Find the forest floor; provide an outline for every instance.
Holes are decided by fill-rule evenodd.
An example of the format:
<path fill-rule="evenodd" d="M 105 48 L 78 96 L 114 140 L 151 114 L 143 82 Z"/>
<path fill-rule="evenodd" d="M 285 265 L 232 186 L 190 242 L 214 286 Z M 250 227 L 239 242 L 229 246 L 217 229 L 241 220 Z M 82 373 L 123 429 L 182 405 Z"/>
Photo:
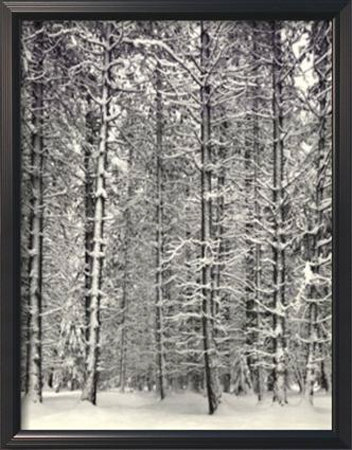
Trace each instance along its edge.
<path fill-rule="evenodd" d="M 115 389 L 107 392 L 98 393 L 97 406 L 79 400 L 80 391 L 55 393 L 46 391 L 43 398 L 43 404 L 33 404 L 29 405 L 24 401 L 22 407 L 22 429 L 34 429 L 38 430 L 49 429 L 89 429 L 96 430 L 100 429 L 111 430 L 152 429 L 186 430 L 209 429 L 257 430 L 272 429 L 323 429 L 327 430 L 331 429 L 331 397 L 317 392 L 313 407 L 296 394 L 290 394 L 289 399 L 289 404 L 283 407 L 271 403 L 270 396 L 259 405 L 255 396 L 236 396 L 228 394 L 223 394 L 222 402 L 217 412 L 212 416 L 207 415 L 207 399 L 202 395 L 190 392 L 180 393 L 172 393 L 162 401 L 158 400 L 154 393 L 143 392 L 127 393 L 121 393 Z"/>

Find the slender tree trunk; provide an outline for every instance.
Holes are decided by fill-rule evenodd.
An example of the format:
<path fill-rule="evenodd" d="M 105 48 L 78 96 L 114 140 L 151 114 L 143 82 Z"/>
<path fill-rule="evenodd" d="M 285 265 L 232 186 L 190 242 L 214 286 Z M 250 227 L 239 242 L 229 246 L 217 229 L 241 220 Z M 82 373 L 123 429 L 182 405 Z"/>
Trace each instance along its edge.
<path fill-rule="evenodd" d="M 100 336 L 100 307 L 102 280 L 102 270 L 104 262 L 105 253 L 104 234 L 104 216 L 106 193 L 105 189 L 106 167 L 106 162 L 108 147 L 109 84 L 110 76 L 109 64 L 111 60 L 111 51 L 107 46 L 104 50 L 104 58 L 103 81 L 101 103 L 101 123 L 99 137 L 98 155 L 96 160 L 95 179 L 94 206 L 93 247 L 91 254 L 90 287 L 89 312 L 89 326 L 88 335 L 89 335 L 85 382 L 80 400 L 86 400 L 95 405 L 97 391 Z"/>
<path fill-rule="evenodd" d="M 121 314 L 121 330 L 120 353 L 120 388 L 121 392 L 125 392 L 126 378 L 126 358 L 127 350 L 126 346 L 127 340 L 127 331 L 126 322 L 128 299 L 128 276 L 129 278 L 128 269 L 128 263 L 127 265 L 128 257 L 128 246 L 126 242 L 125 242 L 123 251 L 124 255 L 125 265 L 122 286 L 122 291 Z M 127 228 L 126 229 L 126 233 L 128 233 Z"/>
<path fill-rule="evenodd" d="M 246 279 L 245 288 L 245 309 L 246 313 L 245 328 L 245 334 L 246 338 L 245 347 L 246 363 L 249 369 L 251 381 L 254 382 L 255 373 L 254 364 L 255 360 L 253 351 L 256 337 L 253 329 L 256 324 L 256 315 L 254 297 L 254 280 L 255 276 L 254 269 L 254 253 L 255 249 L 253 243 L 253 216 L 252 193 L 253 180 L 252 159 L 252 147 L 247 137 L 245 141 L 244 160 L 244 168 L 245 178 L 244 182 L 245 194 L 245 209 L 246 213 L 245 232 L 245 246 L 246 250 L 245 261 L 245 275 Z M 252 132 L 251 128 L 252 114 L 247 114 L 246 121 L 246 127 L 245 131 L 246 135 Z"/>
<path fill-rule="evenodd" d="M 157 198 L 157 205 L 156 212 L 157 220 L 156 243 L 156 333 L 157 355 L 157 373 L 158 387 L 161 400 L 165 398 L 165 369 L 163 335 L 163 286 L 164 266 L 163 262 L 164 242 L 164 186 L 163 160 L 162 158 L 163 146 L 162 138 L 163 130 L 163 123 L 161 81 L 160 65 L 158 64 L 155 72 L 156 78 L 156 168 Z"/>
<path fill-rule="evenodd" d="M 262 255 L 261 245 L 258 241 L 255 245 L 255 252 L 254 256 L 255 260 L 255 265 L 254 272 L 255 278 L 254 282 L 255 286 L 254 290 L 255 304 L 255 309 L 256 313 L 255 318 L 255 327 L 259 330 L 261 327 L 261 314 L 259 305 L 261 285 L 262 271 L 261 267 L 262 263 L 261 261 Z M 260 336 L 259 331 L 256 331 L 254 339 L 255 355 L 255 377 L 256 381 L 255 386 L 255 390 L 259 401 L 262 401 L 264 392 L 263 379 L 263 369 L 258 350 L 260 351 L 262 347 L 261 342 L 259 342 Z M 256 223 L 260 223 L 261 218 L 259 209 L 258 188 L 258 166 L 260 159 L 259 145 L 256 144 L 255 152 L 254 185 L 254 204 Z"/>
<path fill-rule="evenodd" d="M 224 119 L 220 126 L 220 144 L 218 149 L 217 160 L 216 201 L 216 214 L 214 230 L 215 238 L 217 244 L 216 253 L 216 264 L 214 268 L 214 285 L 216 296 L 216 301 L 213 310 L 213 314 L 216 320 L 221 316 L 222 320 L 229 321 L 229 313 L 227 303 L 226 294 L 222 293 L 223 275 L 225 268 L 225 264 L 227 243 L 224 235 L 225 233 L 224 223 L 225 217 L 225 193 L 226 171 L 224 164 L 228 153 L 227 149 L 228 129 L 229 125 L 225 117 L 225 111 L 223 111 Z M 226 367 L 226 371 L 221 378 L 222 384 L 225 392 L 229 392 L 231 381 L 231 370 L 232 358 L 228 355 Z M 216 339 L 218 332 L 217 326 L 214 329 L 214 336 Z"/>
<path fill-rule="evenodd" d="M 190 389 L 200 393 L 200 387 L 202 374 L 198 365 L 199 364 L 197 352 L 194 350 L 199 348 L 198 347 L 195 336 L 198 336 L 201 331 L 201 325 L 200 321 L 197 317 L 200 313 L 200 307 L 198 302 L 193 301 L 195 293 L 194 284 L 195 275 L 192 265 L 192 261 L 193 255 L 191 245 L 192 247 L 192 223 L 188 220 L 184 220 L 185 230 L 185 236 L 187 244 L 185 250 L 185 260 L 184 264 L 185 272 L 185 278 L 187 285 L 184 291 L 184 295 L 187 306 L 186 307 L 186 311 L 189 315 L 189 317 L 185 324 L 185 331 L 192 337 L 187 340 L 187 362 L 190 368 L 188 370 L 188 385 Z M 185 188 L 185 213 L 186 217 L 192 210 L 192 191 L 191 187 L 192 179 L 188 171 L 185 170 L 185 173 L 188 177 Z"/>
<path fill-rule="evenodd" d="M 209 414 L 213 414 L 216 410 L 220 401 L 220 393 L 217 369 L 215 361 L 216 355 L 216 351 L 214 337 L 214 317 L 212 316 L 214 287 L 212 277 L 212 263 L 210 262 L 211 254 L 210 248 L 212 237 L 212 201 L 211 197 L 212 191 L 212 171 L 211 164 L 212 160 L 211 149 L 211 117 L 210 94 L 210 87 L 205 80 L 207 66 L 209 62 L 210 50 L 210 42 L 209 35 L 202 20 L 201 25 L 201 50 L 202 84 L 200 91 L 201 103 L 201 228 L 202 286 L 202 320 L 204 355 L 205 375 L 209 409 Z"/>
<path fill-rule="evenodd" d="M 258 90 L 259 82 L 259 71 L 258 62 L 255 57 L 254 77 L 256 86 L 253 93 L 253 184 L 252 188 L 254 197 L 254 215 L 255 223 L 258 224 L 262 221 L 259 202 L 259 168 L 261 161 L 260 141 L 259 130 L 259 119 L 258 115 L 259 109 L 259 94 Z M 253 307 L 255 311 L 254 324 L 257 330 L 261 328 L 261 315 L 259 307 L 262 272 L 261 265 L 261 255 L 262 251 L 258 235 L 254 246 L 254 303 Z M 262 346 L 259 340 L 260 338 L 259 331 L 255 332 L 253 337 L 255 354 L 254 355 L 255 371 L 255 389 L 257 396 L 259 402 L 262 401 L 264 392 L 263 379 L 263 370 L 258 350 L 261 350 Z M 254 55 L 258 55 L 258 36 L 257 38 L 258 25 L 254 20 L 253 25 L 253 51 Z M 258 234 L 258 226 L 254 226 L 253 233 Z"/>
<path fill-rule="evenodd" d="M 126 325 L 128 314 L 130 283 L 130 272 L 131 268 L 130 257 L 131 235 L 133 224 L 131 218 L 130 202 L 133 197 L 133 185 L 132 178 L 133 156 L 133 147 L 129 145 L 128 166 L 128 170 L 129 178 L 128 176 L 127 197 L 126 205 L 124 212 L 124 221 L 125 231 L 123 251 L 124 259 L 124 270 L 122 286 L 121 318 L 121 329 L 120 362 L 120 388 L 123 393 L 125 389 L 126 379 L 127 353 L 127 349 L 128 329 Z"/>
<path fill-rule="evenodd" d="M 107 123 L 102 123 L 100 134 L 99 155 L 97 159 L 96 183 L 94 207 L 93 249 L 91 255 L 92 260 L 91 267 L 91 283 L 89 305 L 89 311 L 90 315 L 89 320 L 87 366 L 86 380 L 82 394 L 81 399 L 90 401 L 92 404 L 96 404 L 96 393 L 98 372 L 99 344 L 100 320 L 101 277 L 100 276 L 104 258 L 103 227 L 105 197 L 104 199 L 105 175 L 105 153 L 107 150 Z"/>
<path fill-rule="evenodd" d="M 316 323 L 317 319 L 317 304 L 312 302 L 309 306 L 309 310 L 308 341 L 309 339 L 308 348 L 308 352 L 306 368 L 306 376 L 304 394 L 305 392 L 306 397 L 311 404 L 313 404 L 314 394 L 314 387 L 316 379 L 317 364 L 316 360 L 317 336 L 317 327 Z M 315 290 L 313 286 L 310 290 L 311 298 L 315 295 Z"/>
<path fill-rule="evenodd" d="M 325 34 L 320 42 L 319 49 L 315 48 L 314 58 L 319 61 L 314 65 L 318 79 L 320 96 L 319 101 L 319 125 L 317 150 L 315 158 L 316 173 L 316 177 L 314 199 L 314 217 L 312 225 L 313 229 L 310 234 L 310 238 L 307 243 L 312 247 L 308 251 L 308 259 L 313 275 L 318 276 L 321 269 L 321 265 L 320 261 L 322 254 L 322 247 L 319 243 L 323 237 L 323 225 L 324 220 L 321 207 L 324 196 L 324 153 L 326 145 L 326 109 L 327 101 L 326 86 L 327 82 L 326 77 L 326 58 L 320 61 L 322 55 L 326 54 L 328 48 L 327 35 L 327 23 L 320 31 L 316 30 L 316 26 L 312 29 L 316 39 L 319 32 Z M 314 386 L 317 378 L 318 364 L 318 352 L 319 328 L 317 323 L 318 317 L 318 302 L 319 298 L 324 296 L 324 290 L 317 286 L 318 281 L 314 279 L 309 290 L 309 295 L 310 301 L 308 311 L 308 351 L 306 369 L 305 395 L 309 402 L 313 405 L 314 395 Z"/>
<path fill-rule="evenodd" d="M 94 124 L 92 106 L 92 102 L 89 96 L 87 96 L 86 131 L 87 129 L 86 145 L 84 145 L 84 160 L 85 182 L 85 237 L 84 241 L 85 247 L 85 267 L 84 271 L 85 285 L 85 330 L 86 352 L 86 362 L 88 359 L 88 353 L 90 309 L 91 269 L 92 271 L 91 263 L 92 265 L 91 253 L 93 249 L 94 217 L 94 181 L 92 171 L 92 152 L 94 144 Z"/>
<path fill-rule="evenodd" d="M 217 296 L 219 298 L 222 280 L 222 271 L 224 268 L 224 254 L 225 250 L 224 233 L 225 199 L 224 193 L 225 189 L 225 167 L 221 165 L 227 156 L 227 152 L 226 143 L 220 145 L 218 153 L 218 162 L 217 191 L 216 200 L 217 198 L 216 211 L 216 228 L 217 250 L 217 261 L 215 273 L 216 287 Z M 221 135 L 226 141 L 226 131 L 228 127 L 228 122 L 225 120 L 221 127 Z M 215 313 L 218 313 L 218 306 L 215 310 Z"/>
<path fill-rule="evenodd" d="M 43 160 L 44 156 L 43 139 L 43 85 L 41 81 L 34 81 L 32 85 L 33 87 L 33 113 L 32 120 L 33 128 L 32 137 L 31 174 L 31 179 L 32 195 L 30 205 L 30 239 L 28 251 L 29 253 L 29 318 L 28 322 L 29 328 L 28 365 L 28 394 L 33 402 L 42 402 L 42 327 L 41 323 L 42 301 L 42 280 L 43 210 Z M 41 55 L 38 64 L 38 71 L 43 70 L 43 58 L 41 54 L 42 48 L 42 34 L 39 33 L 34 44 L 34 51 Z M 41 24 L 36 24 L 36 30 L 41 29 Z"/>
<path fill-rule="evenodd" d="M 275 21 L 272 25 L 273 59 L 273 67 L 272 71 L 273 85 L 273 191 L 274 218 L 273 216 L 274 226 L 273 265 L 273 308 L 274 312 L 273 319 L 274 345 L 274 395 L 273 400 L 284 406 L 286 402 L 286 374 L 285 311 L 285 276 L 286 272 L 285 263 L 285 252 L 283 248 L 284 240 L 283 229 L 284 219 L 284 207 L 283 203 L 284 197 L 283 181 L 284 171 L 284 145 L 282 136 L 283 132 L 282 99 L 282 82 L 281 78 L 282 62 L 282 56 L 280 28 Z"/>

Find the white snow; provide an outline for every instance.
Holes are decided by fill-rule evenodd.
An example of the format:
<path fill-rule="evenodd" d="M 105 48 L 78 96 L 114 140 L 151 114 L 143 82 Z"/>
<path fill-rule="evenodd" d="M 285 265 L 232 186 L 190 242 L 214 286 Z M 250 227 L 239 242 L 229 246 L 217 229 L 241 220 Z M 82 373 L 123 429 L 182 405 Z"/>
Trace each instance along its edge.
<path fill-rule="evenodd" d="M 128 163 L 122 159 L 115 155 L 116 156 L 113 156 L 111 160 L 111 164 L 113 168 L 121 170 L 122 173 L 127 173 L 128 171 Z"/>
<path fill-rule="evenodd" d="M 131 393 L 121 393 L 116 390 L 98 393 L 97 406 L 80 401 L 80 391 L 56 393 L 50 392 L 44 392 L 44 404 L 33 404 L 23 401 L 22 408 L 22 429 L 31 430 L 45 430 L 52 429 L 79 430 L 83 429 L 102 430 L 130 430 L 134 429 L 157 430 L 165 429 L 174 430 L 198 430 L 202 429 L 233 430 L 266 430 L 273 429 L 277 430 L 290 429 L 331 430 L 332 426 L 331 409 L 331 397 L 320 393 L 315 395 L 315 406 L 311 405 L 294 392 L 289 395 L 289 404 L 283 407 L 272 403 L 269 397 L 259 406 L 254 395 L 238 396 L 223 394 L 222 402 L 217 412 L 211 416 L 207 414 L 207 399 L 203 395 L 189 392 L 173 394 L 169 394 L 163 401 L 159 400 L 154 393 L 145 392 Z"/>
<path fill-rule="evenodd" d="M 311 266 L 309 261 L 307 261 L 305 265 L 304 272 L 304 274 L 305 284 L 308 285 L 311 283 L 314 278 L 314 274 L 311 269 Z"/>

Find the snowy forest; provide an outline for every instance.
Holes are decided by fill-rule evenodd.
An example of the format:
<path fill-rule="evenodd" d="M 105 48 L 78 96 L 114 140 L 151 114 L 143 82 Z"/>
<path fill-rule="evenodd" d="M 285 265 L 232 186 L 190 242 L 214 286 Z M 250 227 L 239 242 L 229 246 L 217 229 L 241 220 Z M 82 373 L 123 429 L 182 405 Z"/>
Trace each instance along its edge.
<path fill-rule="evenodd" d="M 203 417 L 215 417 L 228 401 L 236 417 L 236 403 L 255 398 L 253 409 L 268 401 L 288 409 L 292 400 L 314 411 L 318 399 L 323 396 L 331 400 L 332 379 L 332 298 L 331 294 L 332 260 L 332 29 L 329 21 L 69 21 L 22 21 L 21 54 L 21 105 L 22 181 L 21 268 L 22 330 L 21 389 L 25 403 L 40 408 L 62 395 L 75 394 L 75 404 L 98 409 L 100 396 L 112 392 L 124 404 L 140 395 L 162 405 L 171 398 L 200 398 Z"/>

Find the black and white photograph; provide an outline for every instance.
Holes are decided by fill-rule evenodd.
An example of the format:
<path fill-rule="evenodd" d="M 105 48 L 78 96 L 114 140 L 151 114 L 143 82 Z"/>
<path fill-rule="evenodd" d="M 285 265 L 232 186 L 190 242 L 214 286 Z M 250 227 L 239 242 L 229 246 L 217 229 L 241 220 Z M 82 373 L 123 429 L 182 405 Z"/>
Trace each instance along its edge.
<path fill-rule="evenodd" d="M 22 20 L 20 33 L 21 211 L 21 421 L 22 430 L 332 430 L 332 234 L 333 200 L 332 161 L 332 20 L 293 21 L 275 20 L 71 20 Z"/>

